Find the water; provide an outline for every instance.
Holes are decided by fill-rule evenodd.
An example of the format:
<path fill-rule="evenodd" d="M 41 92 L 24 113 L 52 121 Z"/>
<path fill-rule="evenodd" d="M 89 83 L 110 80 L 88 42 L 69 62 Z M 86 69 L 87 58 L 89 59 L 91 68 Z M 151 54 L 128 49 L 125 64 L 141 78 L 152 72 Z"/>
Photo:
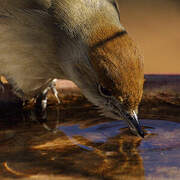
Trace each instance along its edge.
<path fill-rule="evenodd" d="M 0 119 L 0 179 L 13 179 L 17 178 L 26 179 L 73 179 L 117 179 L 129 179 L 133 180 L 150 179 L 171 179 L 180 180 L 180 124 L 177 117 L 177 122 L 162 120 L 155 120 L 145 119 L 141 120 L 147 134 L 144 139 L 131 135 L 126 124 L 122 121 L 115 121 L 102 117 L 98 116 L 97 111 L 90 107 L 73 108 L 61 109 L 61 115 L 57 119 L 57 113 L 53 110 L 49 110 L 48 115 L 48 120 L 46 124 L 49 130 L 35 120 L 24 119 L 19 115 L 14 115 Z"/>
<path fill-rule="evenodd" d="M 144 140 L 143 140 L 139 147 L 140 153 L 143 159 L 143 161 L 145 172 L 145 176 L 150 178 L 150 177 L 162 179 L 180 179 L 180 127 L 180 123 L 165 121 L 156 120 L 154 121 L 149 121 L 143 120 L 143 124 L 148 126 L 155 127 L 155 128 L 150 130 L 150 133 L 155 135 Z"/>

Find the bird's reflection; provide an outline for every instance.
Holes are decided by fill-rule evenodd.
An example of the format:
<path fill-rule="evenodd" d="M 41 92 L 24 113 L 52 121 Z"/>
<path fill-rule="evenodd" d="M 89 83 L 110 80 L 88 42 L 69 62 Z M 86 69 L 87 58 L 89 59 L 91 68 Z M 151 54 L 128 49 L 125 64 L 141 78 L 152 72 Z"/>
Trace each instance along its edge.
<path fill-rule="evenodd" d="M 113 121 L 109 119 L 105 119 L 97 115 L 92 107 L 87 107 L 84 109 L 71 109 L 68 114 L 69 109 L 61 109 L 60 118 L 57 115 L 57 110 L 50 109 L 48 112 L 48 118 L 47 122 L 35 123 L 36 122 L 26 124 L 16 125 L 15 131 L 16 135 L 12 140 L 9 140 L 5 143 L 1 144 L 0 156 L 0 160 L 4 165 L 4 169 L 10 173 L 17 172 L 16 175 L 21 174 L 33 175 L 38 173 L 47 175 L 64 176 L 70 177 L 74 179 L 77 177 L 97 179 L 144 179 L 144 171 L 142 159 L 138 151 L 138 147 L 142 139 L 131 135 L 123 121 Z M 9 146 L 14 147 L 11 151 L 3 151 L 3 149 L 7 149 Z M 47 129 L 42 128 L 42 124 L 46 124 Z"/>
<path fill-rule="evenodd" d="M 138 147 L 142 139 L 136 137 L 131 134 L 123 121 L 113 121 L 109 119 L 105 119 L 104 117 L 98 117 L 98 113 L 96 119 L 94 116 L 94 109 L 90 107 L 86 109 L 82 116 L 78 116 L 81 111 L 80 112 L 75 109 L 71 111 L 71 115 L 73 118 L 67 118 L 67 122 L 63 120 L 64 122 L 60 124 L 61 120 L 57 120 L 54 123 L 54 129 L 53 127 L 53 123 L 50 123 L 51 128 L 48 127 L 48 121 L 46 125 L 47 129 L 51 129 L 52 132 L 61 132 L 66 137 L 68 142 L 77 150 L 77 154 L 82 155 L 80 159 L 78 159 L 79 165 L 86 166 L 86 171 L 91 172 L 90 174 L 94 176 L 101 176 L 112 179 L 116 179 L 121 178 L 121 176 L 128 178 L 143 179 L 144 175 L 144 171 L 142 159 L 138 151 Z M 72 156 L 67 153 L 67 158 L 73 163 L 77 162 L 76 156 L 78 155 Z M 86 162 L 86 158 L 90 159 L 94 156 L 93 160 Z M 58 143 L 56 140 L 56 148 L 57 144 L 61 144 L 60 138 Z M 64 118 L 65 113 L 62 117 L 57 118 Z M 59 115 L 59 111 L 57 113 L 53 112 Z M 40 146 L 44 148 L 47 146 Z M 97 164 L 94 167 L 93 164 Z M 91 165 L 88 163 L 92 163 Z"/>

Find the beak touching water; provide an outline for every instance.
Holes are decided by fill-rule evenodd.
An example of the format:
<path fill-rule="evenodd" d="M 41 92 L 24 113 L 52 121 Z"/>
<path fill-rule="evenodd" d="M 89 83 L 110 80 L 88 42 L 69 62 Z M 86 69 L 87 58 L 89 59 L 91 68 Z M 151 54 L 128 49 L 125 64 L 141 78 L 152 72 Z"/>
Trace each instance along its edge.
<path fill-rule="evenodd" d="M 137 116 L 135 112 L 133 111 L 134 112 L 130 115 L 131 114 L 126 114 L 125 117 L 125 119 L 128 123 L 130 129 L 132 133 L 143 138 L 144 138 L 144 132 L 141 127 L 140 123 Z"/>

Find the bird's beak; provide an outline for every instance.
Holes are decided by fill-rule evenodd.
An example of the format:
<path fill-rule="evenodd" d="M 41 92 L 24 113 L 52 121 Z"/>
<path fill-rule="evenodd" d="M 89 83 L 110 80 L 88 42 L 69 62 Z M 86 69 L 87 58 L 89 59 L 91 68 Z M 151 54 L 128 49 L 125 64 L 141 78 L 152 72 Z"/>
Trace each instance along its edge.
<path fill-rule="evenodd" d="M 131 114 L 126 114 L 125 118 L 127 121 L 130 129 L 132 133 L 143 138 L 144 138 L 144 132 L 141 127 L 140 123 L 137 116 L 135 112 L 133 111 L 134 112 L 130 115 Z"/>

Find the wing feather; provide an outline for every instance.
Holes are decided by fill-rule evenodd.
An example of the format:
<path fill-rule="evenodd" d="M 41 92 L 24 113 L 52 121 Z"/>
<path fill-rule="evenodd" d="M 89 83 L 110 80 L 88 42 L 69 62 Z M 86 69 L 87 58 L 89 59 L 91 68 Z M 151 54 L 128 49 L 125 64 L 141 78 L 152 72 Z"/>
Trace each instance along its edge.
<path fill-rule="evenodd" d="M 0 74 L 6 75 L 7 79 L 12 80 L 14 87 L 18 89 L 22 89 L 24 93 L 34 96 L 33 92 L 39 89 L 51 78 L 55 78 L 57 74 L 61 75 L 60 69 L 57 68 L 57 45 L 56 34 L 57 30 L 52 18 L 46 12 L 38 10 L 16 10 L 0 9 Z"/>

